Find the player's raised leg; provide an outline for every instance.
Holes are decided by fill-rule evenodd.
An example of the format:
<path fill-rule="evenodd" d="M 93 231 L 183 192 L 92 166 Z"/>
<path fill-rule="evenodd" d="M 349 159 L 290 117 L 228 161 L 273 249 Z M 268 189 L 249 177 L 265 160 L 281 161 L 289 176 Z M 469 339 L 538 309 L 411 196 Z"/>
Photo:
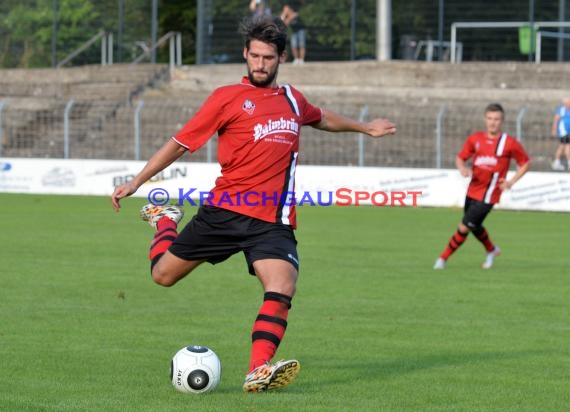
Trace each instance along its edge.
<path fill-rule="evenodd" d="M 163 286 L 171 286 L 190 272 L 202 262 L 198 261 L 188 261 L 177 257 L 168 251 L 168 249 L 177 236 L 177 228 L 178 224 L 184 215 L 183 209 L 175 205 L 161 206 L 150 204 L 143 206 L 140 212 L 141 218 L 149 223 L 156 231 L 150 247 L 149 256 L 151 263 L 151 274 L 154 281 Z"/>

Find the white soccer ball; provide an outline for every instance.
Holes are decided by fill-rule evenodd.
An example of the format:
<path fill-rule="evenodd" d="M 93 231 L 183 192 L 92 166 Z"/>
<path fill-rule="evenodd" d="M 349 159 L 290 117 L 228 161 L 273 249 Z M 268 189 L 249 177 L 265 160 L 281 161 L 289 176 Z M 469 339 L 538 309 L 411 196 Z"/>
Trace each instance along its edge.
<path fill-rule="evenodd" d="M 180 392 L 198 394 L 208 392 L 214 390 L 220 382 L 221 378 L 221 363 L 216 353 L 209 348 L 204 346 L 188 346 L 179 350 L 172 359 L 171 364 L 171 380 L 174 387 Z"/>

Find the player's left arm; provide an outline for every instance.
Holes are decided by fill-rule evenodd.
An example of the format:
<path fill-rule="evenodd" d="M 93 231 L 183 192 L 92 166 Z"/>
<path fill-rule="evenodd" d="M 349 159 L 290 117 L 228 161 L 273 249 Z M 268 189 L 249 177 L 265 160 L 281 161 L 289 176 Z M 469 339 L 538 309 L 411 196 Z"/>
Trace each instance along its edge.
<path fill-rule="evenodd" d="M 518 168 L 517 170 L 511 179 L 500 179 L 499 184 L 501 190 L 508 190 L 519 180 L 527 173 L 530 168 L 530 159 L 523 147 L 519 142 L 515 141 L 511 156 L 517 162 Z"/>
<path fill-rule="evenodd" d="M 518 168 L 516 172 L 511 179 L 502 179 L 499 183 L 501 190 L 507 190 L 511 188 L 518 180 L 523 177 L 523 175 L 527 173 L 527 172 L 530 168 L 530 161 L 529 161 L 524 164 Z"/>
<path fill-rule="evenodd" d="M 320 122 L 312 125 L 314 127 L 321 130 L 332 132 L 354 132 L 363 133 L 373 137 L 380 137 L 395 134 L 397 130 L 395 124 L 386 119 L 374 119 L 368 122 L 363 122 L 357 121 L 327 109 L 322 109 L 321 118 Z"/>
<path fill-rule="evenodd" d="M 557 112 L 557 114 L 554 115 L 552 123 L 551 132 L 551 136 L 553 137 L 557 137 L 557 131 L 558 123 L 560 119 L 560 117 Z"/>

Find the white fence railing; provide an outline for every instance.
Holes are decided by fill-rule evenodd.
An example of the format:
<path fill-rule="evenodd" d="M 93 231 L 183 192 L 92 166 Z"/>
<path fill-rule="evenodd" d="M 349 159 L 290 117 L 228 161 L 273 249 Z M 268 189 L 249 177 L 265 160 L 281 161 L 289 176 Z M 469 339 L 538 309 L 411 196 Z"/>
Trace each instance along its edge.
<path fill-rule="evenodd" d="M 515 21 L 511 22 L 455 22 L 451 24 L 451 28 L 450 51 L 451 55 L 450 60 L 452 63 L 456 63 L 460 62 L 457 55 L 457 51 L 458 37 L 457 33 L 459 29 L 491 29 L 496 28 L 503 29 L 514 28 L 533 27 L 534 37 L 531 39 L 533 40 L 538 52 L 539 37 L 540 30 L 543 28 L 570 28 L 570 22 L 557 21 L 541 21 L 532 23 L 528 21 Z"/>
<path fill-rule="evenodd" d="M 171 69 L 177 66 L 182 66 L 182 46 L 181 33 L 172 31 L 167 33 L 163 36 L 153 45 L 147 48 L 142 54 L 137 57 L 132 61 L 131 66 L 139 63 L 146 59 L 149 59 L 154 51 L 159 48 L 165 45 L 168 40 L 169 44 L 169 65 Z"/>
<path fill-rule="evenodd" d="M 101 65 L 113 65 L 113 33 L 101 30 L 99 32 L 86 42 L 70 54 L 57 64 L 57 68 L 60 68 L 71 62 L 73 59 L 85 51 L 89 48 L 101 38 Z"/>
<path fill-rule="evenodd" d="M 107 159 L 146 160 L 199 109 L 199 102 L 162 102 L 138 100 L 132 103 L 114 104 L 80 100 L 54 101 L 46 107 L 24 107 L 4 99 L 0 104 L 0 157 L 30 157 L 76 159 Z M 484 126 L 480 106 L 461 106 L 451 102 L 437 106 L 405 107 L 383 105 L 330 104 L 330 109 L 361 120 L 386 116 L 398 125 L 397 136 L 378 139 L 352 133 L 328 133 L 308 127 L 303 129 L 301 141 L 301 160 L 303 164 L 326 165 L 449 168 L 454 166 L 454 159 L 469 131 L 479 130 Z M 505 131 L 519 138 L 533 157 L 533 170 L 548 170 L 558 142 L 550 134 L 553 107 L 527 104 L 522 107 L 507 107 Z M 204 147 L 190 156 L 193 161 L 216 162 L 217 136 L 213 136 Z"/>

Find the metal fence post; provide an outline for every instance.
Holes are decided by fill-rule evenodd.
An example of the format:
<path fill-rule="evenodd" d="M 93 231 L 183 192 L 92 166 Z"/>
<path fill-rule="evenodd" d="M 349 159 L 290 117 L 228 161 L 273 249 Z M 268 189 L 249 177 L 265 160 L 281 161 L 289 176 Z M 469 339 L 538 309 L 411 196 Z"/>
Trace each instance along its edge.
<path fill-rule="evenodd" d="M 5 100 L 0 100 L 0 157 L 2 156 L 3 136 L 2 113 L 7 101 Z"/>
<path fill-rule="evenodd" d="M 69 129 L 70 125 L 69 120 L 69 115 L 74 104 L 74 100 L 70 99 L 67 103 L 64 112 L 64 158 L 69 160 L 70 148 L 70 136 Z"/>
<path fill-rule="evenodd" d="M 137 104 L 134 115 L 134 148 L 135 160 L 140 160 L 140 113 L 144 105 L 144 101 L 140 100 Z"/>
<path fill-rule="evenodd" d="M 358 163 L 359 167 L 363 167 L 364 165 L 364 147 L 365 143 L 364 140 L 364 136 L 361 132 L 358 135 Z M 361 108 L 359 117 L 359 121 L 362 122 L 368 117 L 369 109 L 368 105 L 366 105 Z"/>
<path fill-rule="evenodd" d="M 182 36 L 180 32 L 177 32 L 176 37 L 176 65 L 181 67 L 182 63 Z"/>
<path fill-rule="evenodd" d="M 113 40 L 113 33 L 109 32 L 106 37 L 107 39 L 107 54 L 106 65 L 112 65 L 113 63 L 113 51 L 114 47 Z"/>
<path fill-rule="evenodd" d="M 103 35 L 101 42 L 101 64 L 102 66 L 107 65 L 107 39 L 106 35 Z"/>
<path fill-rule="evenodd" d="M 538 31 L 536 33 L 535 46 L 536 50 L 535 51 L 535 63 L 540 63 L 541 61 L 542 40 L 542 32 Z"/>
<path fill-rule="evenodd" d="M 173 32 L 169 39 L 169 67 L 171 71 L 176 67 L 182 66 L 181 65 L 182 56 L 181 51 L 181 32 Z"/>
<path fill-rule="evenodd" d="M 526 106 L 519 110 L 519 112 L 517 116 L 516 125 L 516 131 L 517 135 L 516 137 L 518 141 L 522 142 L 523 138 L 523 132 L 522 123 L 527 111 L 528 110 Z"/>
<path fill-rule="evenodd" d="M 447 110 L 446 106 L 442 106 L 439 111 L 437 116 L 436 127 L 436 143 L 435 141 L 436 149 L 436 168 L 441 170 L 442 162 L 442 154 L 443 128 L 443 124 L 444 116 Z"/>

